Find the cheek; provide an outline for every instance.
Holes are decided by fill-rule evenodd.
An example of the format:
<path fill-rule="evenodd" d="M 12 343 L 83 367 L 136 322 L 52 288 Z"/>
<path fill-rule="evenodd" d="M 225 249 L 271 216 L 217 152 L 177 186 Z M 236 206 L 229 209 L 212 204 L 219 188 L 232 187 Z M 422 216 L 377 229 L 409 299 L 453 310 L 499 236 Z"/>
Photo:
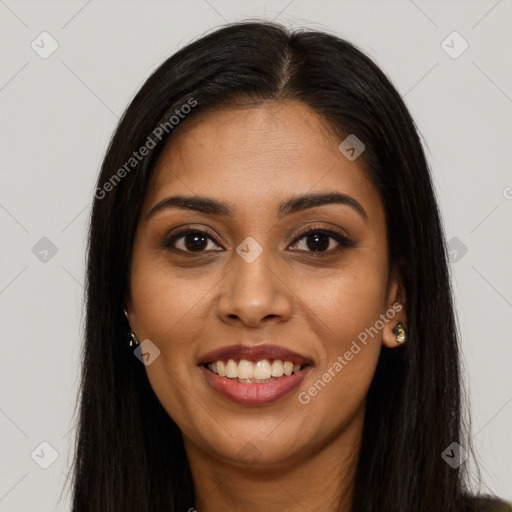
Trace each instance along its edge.
<path fill-rule="evenodd" d="M 204 312 L 208 299 L 216 280 L 213 272 L 192 272 L 188 269 L 173 268 L 160 253 L 157 258 L 151 251 L 134 251 L 131 280 L 133 305 L 136 315 L 137 327 L 142 335 L 149 338 L 157 344 L 161 346 L 161 350 L 171 349 L 180 351 L 180 345 L 186 345 L 190 351 L 190 345 L 186 339 L 194 334 L 194 326 L 200 327 L 199 319 L 204 317 Z"/>
<path fill-rule="evenodd" d="M 204 302 L 213 283 L 209 286 L 200 279 L 193 281 L 185 281 L 161 266 L 143 265 L 141 260 L 140 266 L 134 265 L 132 277 L 132 298 L 137 321 L 138 335 L 141 340 L 148 338 L 158 347 L 160 353 L 153 363 L 145 367 L 149 382 L 160 402 L 170 416 L 181 429 L 191 424 L 196 414 L 197 399 L 191 386 L 197 377 L 194 372 L 197 371 L 195 358 L 198 351 L 197 345 L 205 336 L 201 329 L 204 323 Z"/>
<path fill-rule="evenodd" d="M 362 404 L 372 380 L 382 346 L 382 323 L 380 319 L 385 307 L 385 294 L 386 274 L 382 272 L 383 265 L 363 256 L 357 259 L 359 263 L 326 278 L 310 280 L 303 278 L 301 286 L 301 300 L 310 312 L 310 329 L 316 332 L 323 349 L 322 358 L 314 379 L 310 380 L 299 402 L 314 411 L 314 415 L 324 416 L 323 420 L 327 426 L 340 418 L 331 412 L 332 404 L 336 403 L 345 417 L 349 418 Z"/>
<path fill-rule="evenodd" d="M 369 251 L 360 253 L 344 268 L 322 274 L 303 275 L 294 288 L 305 308 L 304 315 L 309 309 L 311 320 L 316 318 L 324 336 L 322 343 L 328 353 L 332 356 L 336 351 L 340 352 L 345 350 L 345 346 L 368 328 L 374 325 L 384 311 L 386 296 L 386 281 L 385 262 L 375 261 Z"/>
<path fill-rule="evenodd" d="M 304 436 L 319 437 L 343 430 L 364 408 L 366 396 L 372 381 L 381 350 L 382 340 L 380 332 L 372 337 L 367 334 L 366 329 L 376 322 L 366 310 L 358 309 L 353 303 L 347 303 L 347 308 L 328 318 L 324 316 L 325 320 L 330 322 L 329 329 L 323 329 L 322 340 L 325 356 L 311 378 L 306 380 L 296 399 L 303 409 L 303 420 L 302 425 Z"/>

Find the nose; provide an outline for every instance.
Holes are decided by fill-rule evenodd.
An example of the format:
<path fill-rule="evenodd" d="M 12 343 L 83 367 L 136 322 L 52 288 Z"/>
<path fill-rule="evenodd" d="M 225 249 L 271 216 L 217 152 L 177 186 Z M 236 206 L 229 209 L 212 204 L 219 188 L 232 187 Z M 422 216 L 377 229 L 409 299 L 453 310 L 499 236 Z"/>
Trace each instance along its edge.
<path fill-rule="evenodd" d="M 270 267 L 270 262 L 264 252 L 254 261 L 249 263 L 235 253 L 233 265 L 224 278 L 222 284 L 222 289 L 218 304 L 218 314 L 223 322 L 235 324 L 240 322 L 249 327 L 257 328 L 270 321 L 278 322 L 287 320 L 292 316 L 294 295 L 292 289 L 291 283 L 287 283 L 284 274 Z"/>

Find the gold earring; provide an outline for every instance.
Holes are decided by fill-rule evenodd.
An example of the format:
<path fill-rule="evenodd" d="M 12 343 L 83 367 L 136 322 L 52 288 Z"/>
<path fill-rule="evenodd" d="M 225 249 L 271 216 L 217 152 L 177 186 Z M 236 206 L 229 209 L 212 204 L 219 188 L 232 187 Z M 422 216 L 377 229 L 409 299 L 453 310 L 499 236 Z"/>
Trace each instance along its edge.
<path fill-rule="evenodd" d="M 134 332 L 132 331 L 130 331 L 130 335 L 129 346 L 133 346 L 134 345 L 132 344 L 139 345 L 139 342 Z"/>
<path fill-rule="evenodd" d="M 393 332 L 396 336 L 396 341 L 400 344 L 402 344 L 406 342 L 407 336 L 407 329 L 405 325 L 400 321 L 396 324 L 396 325 L 393 330 Z"/>
<path fill-rule="evenodd" d="M 129 336 L 130 334 L 129 346 L 133 346 L 133 344 L 138 345 L 140 344 L 134 332 L 130 330 Z M 125 308 L 123 308 L 124 313 L 127 320 L 129 325 L 129 321 L 128 314 Z"/>

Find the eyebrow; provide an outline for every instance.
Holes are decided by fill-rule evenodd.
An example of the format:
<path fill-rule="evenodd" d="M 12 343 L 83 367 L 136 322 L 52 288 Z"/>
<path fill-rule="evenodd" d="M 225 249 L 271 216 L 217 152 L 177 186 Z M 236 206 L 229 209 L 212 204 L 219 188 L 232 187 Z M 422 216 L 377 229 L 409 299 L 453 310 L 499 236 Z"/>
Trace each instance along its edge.
<path fill-rule="evenodd" d="M 324 205 L 333 204 L 340 204 L 349 206 L 359 213 L 364 220 L 368 223 L 368 214 L 357 200 L 347 194 L 336 192 L 326 192 L 328 193 L 307 194 L 295 196 L 291 196 L 281 203 L 278 209 L 278 216 L 283 217 L 287 215 L 308 209 Z M 194 210 L 202 213 L 230 217 L 232 217 L 235 210 L 233 206 L 226 203 L 220 202 L 212 198 L 200 196 L 188 196 L 176 195 L 164 199 L 151 208 L 146 217 L 147 221 L 158 212 L 163 210 L 172 208 Z"/>

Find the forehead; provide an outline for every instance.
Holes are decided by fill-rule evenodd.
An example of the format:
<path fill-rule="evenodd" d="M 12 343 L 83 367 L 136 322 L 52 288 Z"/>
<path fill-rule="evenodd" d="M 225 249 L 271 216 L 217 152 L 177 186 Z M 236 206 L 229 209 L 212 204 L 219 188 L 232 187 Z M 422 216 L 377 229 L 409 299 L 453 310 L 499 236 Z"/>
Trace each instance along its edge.
<path fill-rule="evenodd" d="M 273 202 L 280 202 L 284 196 L 335 190 L 354 196 L 371 213 L 382 214 L 378 193 L 361 168 L 362 160 L 350 161 L 339 151 L 340 137 L 334 134 L 327 122 L 306 105 L 296 102 L 269 102 L 257 105 L 194 114 L 194 118 L 184 121 L 165 148 L 153 172 L 146 200 L 145 211 L 160 200 L 172 194 L 203 195 L 234 204 L 236 210 L 266 211 Z"/>

